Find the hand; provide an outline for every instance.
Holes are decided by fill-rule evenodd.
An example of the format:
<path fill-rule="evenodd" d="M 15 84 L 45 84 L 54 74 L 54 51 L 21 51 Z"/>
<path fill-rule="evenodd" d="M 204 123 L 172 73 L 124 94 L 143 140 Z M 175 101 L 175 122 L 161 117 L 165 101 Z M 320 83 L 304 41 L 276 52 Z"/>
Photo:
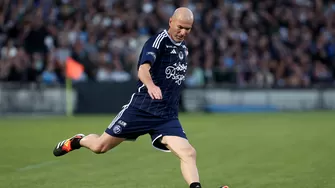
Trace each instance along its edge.
<path fill-rule="evenodd" d="M 148 89 L 148 93 L 152 99 L 162 99 L 162 95 L 161 90 L 158 86 L 154 85 L 150 86 L 148 86 L 147 89 Z"/>

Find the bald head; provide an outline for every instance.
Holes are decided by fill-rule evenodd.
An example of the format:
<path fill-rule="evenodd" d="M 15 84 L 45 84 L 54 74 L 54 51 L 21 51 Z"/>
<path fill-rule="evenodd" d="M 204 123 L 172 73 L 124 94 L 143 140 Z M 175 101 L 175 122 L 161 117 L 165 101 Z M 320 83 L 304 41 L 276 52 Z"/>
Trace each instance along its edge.
<path fill-rule="evenodd" d="M 179 42 L 183 41 L 186 36 L 188 35 L 191 30 L 193 23 L 194 18 L 191 10 L 185 7 L 180 7 L 175 10 L 169 21 L 169 25 L 170 27 L 168 32 L 171 37 L 174 41 Z"/>
<path fill-rule="evenodd" d="M 171 18 L 174 19 L 180 20 L 183 21 L 188 21 L 193 23 L 193 14 L 191 10 L 185 7 L 179 7 L 181 8 L 177 8 L 174 12 L 174 13 Z"/>

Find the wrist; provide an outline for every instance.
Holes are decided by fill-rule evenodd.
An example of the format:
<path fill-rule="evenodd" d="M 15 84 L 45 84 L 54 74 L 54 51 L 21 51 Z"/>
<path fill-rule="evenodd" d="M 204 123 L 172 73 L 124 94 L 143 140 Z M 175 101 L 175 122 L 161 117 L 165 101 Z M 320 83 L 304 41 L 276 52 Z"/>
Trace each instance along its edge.
<path fill-rule="evenodd" d="M 152 82 L 150 83 L 145 84 L 147 88 L 150 88 L 156 85 Z"/>

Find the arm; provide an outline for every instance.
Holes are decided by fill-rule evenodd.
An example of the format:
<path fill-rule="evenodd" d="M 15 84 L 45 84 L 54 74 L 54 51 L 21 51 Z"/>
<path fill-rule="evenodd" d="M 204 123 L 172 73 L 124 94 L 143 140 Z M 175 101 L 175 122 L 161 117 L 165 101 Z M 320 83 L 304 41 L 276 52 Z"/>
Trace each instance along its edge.
<path fill-rule="evenodd" d="M 158 36 L 149 39 L 144 45 L 141 54 L 139 64 L 138 72 L 138 76 L 140 80 L 146 87 L 148 91 L 148 93 L 151 97 L 153 99 L 162 99 L 162 94 L 160 88 L 154 84 L 150 72 L 151 67 L 155 64 L 156 60 L 160 55 L 160 45 L 163 39 L 164 38 Z"/>
<path fill-rule="evenodd" d="M 149 71 L 151 67 L 152 66 L 148 63 L 143 63 L 145 64 L 140 65 L 138 72 L 138 76 L 142 83 L 147 87 L 149 95 L 150 95 L 152 99 L 162 99 L 162 96 L 160 88 L 154 84 Z"/>
<path fill-rule="evenodd" d="M 155 85 L 156 84 L 154 84 L 149 71 L 151 67 L 151 65 L 147 63 L 146 64 L 142 64 L 139 68 L 138 72 L 138 76 L 142 83 L 147 87 L 151 87 Z"/>

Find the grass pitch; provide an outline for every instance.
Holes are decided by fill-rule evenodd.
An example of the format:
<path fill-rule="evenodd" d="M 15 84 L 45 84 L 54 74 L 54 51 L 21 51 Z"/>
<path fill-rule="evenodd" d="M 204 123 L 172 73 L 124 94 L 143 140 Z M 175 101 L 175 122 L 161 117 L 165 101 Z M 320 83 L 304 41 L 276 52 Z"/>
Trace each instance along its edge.
<path fill-rule="evenodd" d="M 198 160 L 198 166 L 203 187 L 216 188 L 222 185 L 228 185 L 232 188 L 331 188 L 335 187 L 335 164 L 334 160 L 335 150 L 335 112 L 308 112 L 304 113 L 235 114 L 181 114 L 180 119 L 182 123 L 190 141 L 197 150 Z M 187 188 L 182 178 L 179 167 L 179 161 L 170 153 L 161 152 L 152 148 L 149 135 L 141 137 L 135 142 L 125 142 L 109 152 L 101 155 L 97 155 L 85 149 L 78 150 L 59 158 L 53 156 L 52 151 L 57 142 L 78 133 L 102 133 L 115 116 L 81 116 L 72 118 L 59 117 L 49 118 L 0 118 L 0 188 L 117 188 L 130 187 L 153 188 Z"/>

